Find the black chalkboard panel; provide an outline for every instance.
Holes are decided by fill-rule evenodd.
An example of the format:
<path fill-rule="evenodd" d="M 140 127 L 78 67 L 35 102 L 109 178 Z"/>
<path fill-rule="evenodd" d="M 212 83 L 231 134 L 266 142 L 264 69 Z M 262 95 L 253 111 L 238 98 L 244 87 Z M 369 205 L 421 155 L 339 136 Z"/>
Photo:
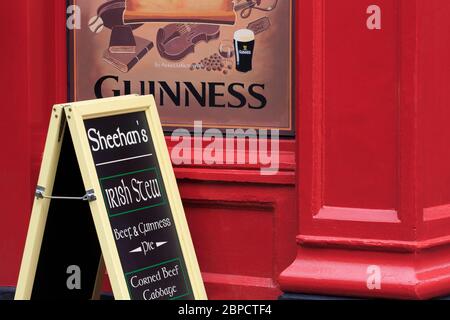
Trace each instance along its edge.
<path fill-rule="evenodd" d="M 130 295 L 132 300 L 193 300 L 194 296 L 172 214 L 162 176 L 157 154 L 155 151 L 145 111 L 84 120 L 86 132 L 97 173 L 115 242 Z"/>
<path fill-rule="evenodd" d="M 83 201 L 58 200 L 54 199 L 50 204 L 35 277 L 32 292 L 31 299 L 36 300 L 88 300 L 93 298 L 97 275 L 101 258 L 101 251 L 90 209 L 88 203 Z M 84 194 L 84 188 L 70 133 L 66 130 L 63 139 L 53 190 L 54 195 L 60 195 L 71 196 Z M 81 287 L 76 289 L 67 286 L 67 279 L 71 276 L 67 272 L 69 266 L 77 266 L 81 272 Z"/>

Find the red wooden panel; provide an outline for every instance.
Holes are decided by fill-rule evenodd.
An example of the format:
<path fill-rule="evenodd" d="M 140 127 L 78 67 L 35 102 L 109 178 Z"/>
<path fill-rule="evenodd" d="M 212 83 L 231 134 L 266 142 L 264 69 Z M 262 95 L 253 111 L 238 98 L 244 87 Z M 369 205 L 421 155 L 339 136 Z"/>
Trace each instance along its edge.
<path fill-rule="evenodd" d="M 32 142 L 31 147 L 31 163 L 32 167 L 31 180 L 33 190 L 38 177 L 41 159 L 44 147 L 49 119 L 49 111 L 52 105 L 58 103 L 64 103 L 66 100 L 66 57 L 63 51 L 66 45 L 64 35 L 59 29 L 65 25 L 65 4 L 57 0 L 47 1 L 45 5 L 38 1 L 28 1 L 28 21 L 29 27 L 27 35 L 28 46 L 30 50 L 27 53 L 29 61 L 28 68 L 26 76 L 30 84 L 28 87 L 28 93 L 30 105 L 30 137 Z"/>
<path fill-rule="evenodd" d="M 409 76 L 410 69 L 402 67 L 409 64 L 409 42 L 400 38 L 400 32 L 414 32 L 414 29 L 405 29 L 398 21 L 404 21 L 407 11 L 399 12 L 399 2 L 387 1 L 378 3 L 381 13 L 381 29 L 370 30 L 366 24 L 370 16 L 367 12 L 372 3 L 368 1 L 349 1 L 344 3 L 332 0 L 306 1 L 300 2 L 300 29 L 302 33 L 299 40 L 302 65 L 300 69 L 300 108 L 297 129 L 303 140 L 299 145 L 300 205 L 304 214 L 300 216 L 300 230 L 305 234 L 372 239 L 388 239 L 393 234 L 401 240 L 411 236 L 411 229 L 401 229 L 402 212 L 411 209 L 411 198 L 407 198 L 412 185 L 407 180 L 412 178 L 409 152 L 414 152 L 407 142 L 409 134 L 413 129 L 410 124 L 407 100 L 403 100 L 403 95 L 410 97 L 409 80 L 401 81 L 402 77 Z M 384 224 L 376 228 L 366 228 L 369 222 Z"/>
<path fill-rule="evenodd" d="M 369 1 L 304 0 L 300 2 L 301 22 L 300 52 L 303 62 L 300 75 L 302 92 L 299 119 L 299 229 L 297 258 L 280 276 L 281 289 L 289 292 L 376 297 L 426 299 L 450 294 L 449 262 L 450 258 L 450 174 L 448 141 L 450 137 L 449 112 L 448 74 L 450 47 L 448 36 L 440 34 L 450 26 L 446 18 L 450 12 L 450 6 L 442 1 L 431 2 L 422 0 L 377 1 L 382 17 L 381 30 L 365 30 Z"/>
<path fill-rule="evenodd" d="M 398 59 L 399 50 L 397 1 L 387 0 L 375 1 L 382 10 L 382 30 L 369 30 L 365 22 L 370 15 L 366 15 L 367 8 L 375 2 L 368 0 L 354 1 L 326 0 L 323 7 L 324 13 L 324 67 L 323 109 L 325 137 L 324 146 L 324 205 L 338 207 L 381 209 L 392 209 L 397 207 L 397 139 L 398 119 L 397 115 L 399 106 L 398 87 L 399 70 Z"/>
<path fill-rule="evenodd" d="M 11 1 L 3 4 L 3 11 L 16 14 L 4 14 L 0 20 L 0 36 L 4 43 L 14 44 L 5 49 L 3 45 L 1 53 L 1 63 L 2 75 L 0 79 L 0 87 L 2 99 L 0 122 L 0 133 L 2 137 L 2 151 L 0 159 L 0 193 L 3 197 L 1 215 L 0 232 L 1 236 L 0 247 L 0 285 L 15 285 L 21 258 L 25 234 L 27 227 L 25 223 L 29 215 L 30 201 L 30 138 L 27 75 L 28 66 L 27 59 L 27 51 L 28 47 L 27 40 L 28 31 L 27 16 L 27 4 L 23 1 Z M 25 21 L 19 24 L 18 21 Z"/>
<path fill-rule="evenodd" d="M 295 258 L 295 236 L 296 232 L 295 189 L 293 184 L 276 184 L 250 183 L 245 180 L 252 179 L 251 175 L 242 170 L 239 175 L 239 181 L 227 182 L 218 180 L 206 182 L 199 180 L 179 179 L 180 188 L 200 266 L 207 290 L 210 299 L 276 299 L 281 293 L 278 283 L 278 275 Z M 178 176 L 183 175 L 183 167 L 176 170 Z M 229 179 L 224 169 L 222 180 Z M 208 174 L 208 169 L 203 169 L 203 174 Z"/>
<path fill-rule="evenodd" d="M 226 274 L 232 272 L 236 275 L 242 275 L 266 277 L 272 277 L 274 232 L 273 217 L 274 212 L 270 206 L 265 207 L 259 203 L 226 203 L 203 201 L 184 201 L 185 209 L 187 213 L 190 228 L 194 231 L 193 238 L 199 261 L 202 265 L 202 271 L 208 273 L 215 273 Z"/>
<path fill-rule="evenodd" d="M 419 33 L 419 54 L 421 58 L 418 64 L 418 71 L 420 76 L 429 80 L 421 82 L 418 91 L 418 116 L 421 120 L 419 124 L 419 154 L 423 169 L 420 176 L 421 180 L 420 190 L 424 219 L 426 226 L 419 235 L 424 238 L 446 236 L 450 227 L 450 170 L 448 170 L 450 161 L 450 149 L 449 145 L 450 137 L 449 125 L 450 113 L 450 91 L 448 87 L 450 80 L 450 62 L 448 57 L 450 48 L 450 34 L 446 32 L 436 32 L 436 30 L 449 30 L 450 24 L 448 17 L 450 10 L 450 2 L 443 0 L 438 0 L 428 3 L 420 1 L 418 9 L 422 14 L 418 17 Z"/>
<path fill-rule="evenodd" d="M 0 160 L 0 169 L 1 177 L 0 192 L 8 197 L 1 214 L 2 222 L 0 226 L 1 237 L 0 246 L 0 286 L 15 286 L 20 266 L 31 209 L 32 200 L 37 179 L 50 112 L 52 105 L 66 100 L 65 24 L 65 1 L 52 0 L 43 5 L 38 1 L 17 0 L 4 3 L 4 9 L 0 23 L 0 31 L 2 40 L 13 45 L 1 51 L 2 73 L 0 88 L 4 103 L 1 108 L 0 133 L 9 138 L 4 140 L 3 147 L 4 151 Z"/>

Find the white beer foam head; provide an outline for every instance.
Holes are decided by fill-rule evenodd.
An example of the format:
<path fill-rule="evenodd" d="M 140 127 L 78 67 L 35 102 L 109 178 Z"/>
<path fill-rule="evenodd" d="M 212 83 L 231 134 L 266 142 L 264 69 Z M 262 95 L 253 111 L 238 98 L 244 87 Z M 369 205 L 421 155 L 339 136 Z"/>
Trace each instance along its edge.
<path fill-rule="evenodd" d="M 241 30 L 237 30 L 234 34 L 234 39 L 241 42 L 248 42 L 253 41 L 255 40 L 255 36 L 254 32 L 248 29 L 239 29 Z"/>

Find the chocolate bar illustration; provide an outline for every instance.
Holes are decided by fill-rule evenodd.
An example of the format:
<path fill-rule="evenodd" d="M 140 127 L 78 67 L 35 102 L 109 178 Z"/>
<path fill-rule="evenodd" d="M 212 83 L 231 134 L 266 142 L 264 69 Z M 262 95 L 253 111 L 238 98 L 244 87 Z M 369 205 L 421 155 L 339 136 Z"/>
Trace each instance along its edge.
<path fill-rule="evenodd" d="M 147 40 L 139 37 L 135 37 L 136 45 L 136 53 L 110 53 L 109 49 L 104 52 L 103 59 L 112 65 L 120 71 L 126 73 L 130 71 L 154 46 L 153 42 Z"/>

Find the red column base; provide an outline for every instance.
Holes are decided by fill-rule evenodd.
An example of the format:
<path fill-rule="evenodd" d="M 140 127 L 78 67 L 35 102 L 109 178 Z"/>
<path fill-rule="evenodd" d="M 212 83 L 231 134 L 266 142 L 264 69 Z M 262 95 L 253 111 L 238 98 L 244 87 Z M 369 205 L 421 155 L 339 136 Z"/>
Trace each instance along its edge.
<path fill-rule="evenodd" d="M 339 296 L 391 298 L 398 299 L 427 299 L 444 296 L 450 294 L 450 244 L 422 242 L 397 242 L 388 247 L 382 246 L 382 242 L 369 242 L 363 241 L 359 244 L 348 241 L 347 246 L 337 240 L 331 241 L 322 237 L 311 242 L 326 243 L 320 247 L 304 244 L 300 245 L 296 259 L 280 276 L 279 282 L 283 292 Z M 304 238 L 298 241 L 304 242 Z"/>

